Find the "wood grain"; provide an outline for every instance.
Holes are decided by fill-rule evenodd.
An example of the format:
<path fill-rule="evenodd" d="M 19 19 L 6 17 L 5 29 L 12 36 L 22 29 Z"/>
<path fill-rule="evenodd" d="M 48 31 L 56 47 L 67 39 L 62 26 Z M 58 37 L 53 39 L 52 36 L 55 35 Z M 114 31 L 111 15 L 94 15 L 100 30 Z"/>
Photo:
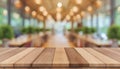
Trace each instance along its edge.
<path fill-rule="evenodd" d="M 105 63 L 106 67 L 120 67 L 120 62 L 117 61 L 99 52 L 95 50 L 90 48 L 88 48 L 84 49 L 96 57 L 100 60 Z"/>
<path fill-rule="evenodd" d="M 35 49 L 33 48 L 29 48 L 27 49 L 26 49 L 23 51 L 9 58 L 4 61 L 0 62 L 0 66 L 3 67 L 13 67 L 14 63 L 22 58 L 26 55 L 33 50 Z"/>
<path fill-rule="evenodd" d="M 14 66 L 15 67 L 32 67 L 32 63 L 37 59 L 40 54 L 44 49 L 45 48 L 39 48 L 41 49 L 37 48 L 31 52 L 20 60 L 15 63 Z"/>
<path fill-rule="evenodd" d="M 53 67 L 69 67 L 69 61 L 67 57 L 67 55 L 64 49 L 65 48 L 56 48 L 55 53 L 55 54 L 53 62 Z"/>
<path fill-rule="evenodd" d="M 99 67 L 97 66 L 102 67 L 104 66 L 105 68 L 104 64 L 105 66 L 105 64 L 94 56 L 92 55 L 88 52 L 82 48 L 76 48 L 76 49 L 81 56 L 86 60 L 88 61 L 86 62 L 88 62 L 90 67 Z"/>
<path fill-rule="evenodd" d="M 1 62 L 15 55 L 25 49 L 21 48 L 19 49 L 15 48 L 11 48 L 13 49 L 9 49 L 1 53 L 0 54 L 0 62 Z"/>
<path fill-rule="evenodd" d="M 88 67 L 89 65 L 87 61 L 80 55 L 79 54 L 74 48 L 65 48 L 70 64 L 70 67 Z"/>
<path fill-rule="evenodd" d="M 44 49 L 42 53 L 40 55 L 35 61 L 33 64 L 33 67 L 52 67 L 53 60 L 55 51 L 55 48 L 47 48 L 45 49 Z"/>
<path fill-rule="evenodd" d="M 120 53 L 115 51 L 111 49 L 106 48 L 102 49 L 95 48 L 95 50 L 100 52 L 105 55 L 112 58 L 113 59 L 120 62 Z"/>
<path fill-rule="evenodd" d="M 116 48 L 44 48 L 46 49 L 42 48 L 9 48 L 4 49 L 0 48 L 0 69 L 120 69 L 120 56 L 119 52 L 120 48 L 114 49 Z"/>

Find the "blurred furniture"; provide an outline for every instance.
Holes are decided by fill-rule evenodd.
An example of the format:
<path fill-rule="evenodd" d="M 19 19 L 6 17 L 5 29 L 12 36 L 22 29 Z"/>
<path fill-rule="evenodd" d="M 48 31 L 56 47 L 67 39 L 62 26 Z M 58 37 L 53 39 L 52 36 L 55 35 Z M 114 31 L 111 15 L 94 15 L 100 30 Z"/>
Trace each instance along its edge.
<path fill-rule="evenodd" d="M 87 35 L 89 36 L 76 34 L 74 33 L 73 35 L 77 37 L 81 42 L 82 40 L 83 47 L 111 47 L 111 45 L 110 41 L 102 40 L 92 38 L 92 36 Z"/>
<path fill-rule="evenodd" d="M 9 42 L 9 46 L 12 47 L 20 47 L 29 42 L 32 41 L 32 37 L 30 38 L 28 38 L 28 35 L 23 35 L 19 37 L 11 40 Z"/>

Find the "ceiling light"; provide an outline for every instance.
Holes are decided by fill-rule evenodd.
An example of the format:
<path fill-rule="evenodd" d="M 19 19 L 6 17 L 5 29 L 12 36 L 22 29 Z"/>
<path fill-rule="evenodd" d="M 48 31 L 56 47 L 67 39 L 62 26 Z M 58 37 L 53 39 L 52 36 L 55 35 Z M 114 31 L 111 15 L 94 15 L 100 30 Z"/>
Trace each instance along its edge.
<path fill-rule="evenodd" d="M 32 13 L 32 17 L 33 15 L 35 17 L 37 13 L 35 12 L 37 11 L 33 11 Z"/>
<path fill-rule="evenodd" d="M 77 6 L 74 6 L 72 9 L 73 12 L 77 13 L 79 9 L 78 8 Z"/>
<path fill-rule="evenodd" d="M 90 12 L 92 12 L 93 8 L 90 6 L 88 6 L 87 10 Z"/>
<path fill-rule="evenodd" d="M 40 6 L 39 9 L 41 12 L 45 11 L 45 8 L 42 6 Z"/>
<path fill-rule="evenodd" d="M 41 4 L 41 0 L 35 0 L 36 4 Z"/>
<path fill-rule="evenodd" d="M 62 7 L 62 3 L 60 2 L 58 2 L 57 7 L 60 7 L 58 8 Z"/>
<path fill-rule="evenodd" d="M 15 0 L 15 2 L 14 3 L 17 8 L 21 8 L 22 7 L 21 2 L 20 0 Z"/>
<path fill-rule="evenodd" d="M 101 7 L 102 3 L 102 1 L 101 0 L 97 0 L 96 3 L 98 8 Z"/>
<path fill-rule="evenodd" d="M 80 13 L 83 18 L 85 16 L 85 12 L 83 11 Z"/>
<path fill-rule="evenodd" d="M 27 12 L 31 11 L 30 10 L 30 9 L 27 5 L 25 8 L 26 13 Z"/>
<path fill-rule="evenodd" d="M 46 12 L 45 10 L 43 13 L 44 16 L 47 16 L 48 14 L 47 10 Z"/>
<path fill-rule="evenodd" d="M 82 2 L 82 0 L 76 0 L 76 1 L 77 4 L 81 4 Z"/>

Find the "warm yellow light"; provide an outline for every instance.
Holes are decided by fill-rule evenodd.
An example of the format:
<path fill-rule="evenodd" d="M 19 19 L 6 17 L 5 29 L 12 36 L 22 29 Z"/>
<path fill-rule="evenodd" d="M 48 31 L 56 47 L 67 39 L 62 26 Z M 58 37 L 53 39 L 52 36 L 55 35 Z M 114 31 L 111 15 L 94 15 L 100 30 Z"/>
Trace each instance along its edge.
<path fill-rule="evenodd" d="M 43 11 L 47 10 L 42 6 L 40 6 L 39 9 L 39 11 L 43 12 Z"/>
<path fill-rule="evenodd" d="M 73 12 L 77 13 L 79 9 L 78 8 L 77 6 L 74 6 L 72 9 Z"/>
<path fill-rule="evenodd" d="M 26 12 L 29 12 L 30 11 L 30 7 L 26 6 L 25 9 Z"/>
<path fill-rule="evenodd" d="M 76 0 L 77 5 L 78 4 L 81 4 L 83 0 Z"/>
<path fill-rule="evenodd" d="M 85 12 L 83 11 L 80 13 L 83 18 L 85 16 Z"/>
<path fill-rule="evenodd" d="M 94 9 L 90 6 L 88 6 L 87 10 L 90 12 L 94 11 L 92 10 Z"/>
<path fill-rule="evenodd" d="M 101 7 L 102 3 L 102 1 L 101 0 L 97 0 L 96 3 L 98 8 Z"/>
<path fill-rule="evenodd" d="M 45 10 L 43 13 L 44 16 L 47 16 L 48 14 L 47 10 L 46 12 Z"/>
<path fill-rule="evenodd" d="M 8 12 L 7 10 L 3 10 L 3 15 L 6 16 L 7 16 Z"/>
<path fill-rule="evenodd" d="M 71 19 L 70 15 L 67 15 L 66 18 L 66 20 L 70 20 Z"/>
<path fill-rule="evenodd" d="M 35 0 L 35 3 L 40 5 L 42 1 L 43 0 Z"/>
<path fill-rule="evenodd" d="M 32 14 L 32 16 L 36 17 L 35 16 L 37 15 L 36 11 L 33 11 Z"/>
<path fill-rule="evenodd" d="M 15 0 L 15 2 L 14 3 L 17 8 L 21 8 L 22 6 L 20 0 Z"/>
<path fill-rule="evenodd" d="M 62 3 L 60 2 L 58 2 L 57 7 L 60 7 L 58 8 L 62 7 Z"/>

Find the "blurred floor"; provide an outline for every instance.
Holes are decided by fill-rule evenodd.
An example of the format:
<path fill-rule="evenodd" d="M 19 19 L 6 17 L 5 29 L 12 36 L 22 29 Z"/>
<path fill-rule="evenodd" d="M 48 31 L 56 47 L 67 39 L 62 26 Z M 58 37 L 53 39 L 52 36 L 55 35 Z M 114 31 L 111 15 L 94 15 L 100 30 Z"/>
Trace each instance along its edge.
<path fill-rule="evenodd" d="M 46 48 L 47 47 L 54 47 L 52 48 L 56 47 L 55 48 L 59 47 L 57 48 L 62 47 L 74 47 L 74 45 L 68 41 L 66 37 L 64 35 L 60 34 L 55 34 L 57 35 L 52 35 L 48 40 L 48 41 L 42 46 Z"/>

